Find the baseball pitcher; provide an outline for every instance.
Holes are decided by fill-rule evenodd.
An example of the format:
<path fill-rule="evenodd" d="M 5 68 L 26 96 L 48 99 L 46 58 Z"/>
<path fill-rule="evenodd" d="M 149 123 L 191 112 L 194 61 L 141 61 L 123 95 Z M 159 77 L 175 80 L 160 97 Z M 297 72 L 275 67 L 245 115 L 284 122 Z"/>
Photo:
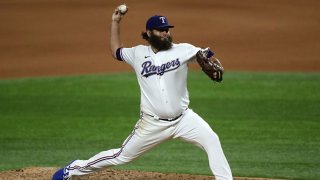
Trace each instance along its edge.
<path fill-rule="evenodd" d="M 149 45 L 139 45 L 132 47 L 123 47 L 120 38 L 120 22 L 126 13 L 122 9 L 116 8 L 112 16 L 110 42 L 110 46 L 113 57 L 120 62 L 129 64 L 134 70 L 141 90 L 140 117 L 135 126 L 132 132 L 123 143 L 121 147 L 101 152 L 86 160 L 76 160 L 59 170 L 53 175 L 53 179 L 69 179 L 73 176 L 85 175 L 100 169 L 123 164 L 131 162 L 154 147 L 165 141 L 177 138 L 193 144 L 204 150 L 208 156 L 210 168 L 216 179 L 232 179 L 232 174 L 228 163 L 223 151 L 218 137 L 205 120 L 188 107 L 189 103 L 189 96 L 186 83 L 187 79 L 188 63 L 194 62 L 199 64 L 204 72 L 214 81 L 221 83 L 224 69 L 218 59 L 214 58 L 214 54 L 209 48 L 203 49 L 199 48 L 187 43 L 174 44 L 169 30 L 175 26 L 169 24 L 165 16 L 157 15 L 150 17 L 146 23 L 146 31 L 142 33 L 142 38 L 146 40 Z"/>

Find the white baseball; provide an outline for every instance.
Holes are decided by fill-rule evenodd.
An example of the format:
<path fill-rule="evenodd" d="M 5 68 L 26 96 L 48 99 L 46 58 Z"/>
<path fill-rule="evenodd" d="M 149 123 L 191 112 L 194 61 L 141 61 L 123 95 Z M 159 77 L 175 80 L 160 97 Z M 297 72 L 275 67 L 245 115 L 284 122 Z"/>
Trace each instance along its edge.
<path fill-rule="evenodd" d="M 123 5 L 118 6 L 118 9 L 121 14 L 125 14 L 128 10 L 128 6 L 127 8 L 126 4 L 121 4 Z"/>

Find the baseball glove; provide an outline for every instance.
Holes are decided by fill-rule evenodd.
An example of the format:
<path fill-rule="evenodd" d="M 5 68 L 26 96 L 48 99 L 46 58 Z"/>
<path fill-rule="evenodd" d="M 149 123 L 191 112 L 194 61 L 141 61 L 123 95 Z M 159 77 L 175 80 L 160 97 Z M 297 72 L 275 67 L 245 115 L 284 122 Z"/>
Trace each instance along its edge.
<path fill-rule="evenodd" d="M 205 72 L 212 80 L 216 82 L 220 82 L 222 81 L 222 77 L 224 72 L 224 67 L 223 69 L 222 65 L 218 59 L 214 57 L 209 58 L 208 56 L 208 52 L 212 54 L 212 52 L 210 52 L 209 48 L 199 50 L 196 54 L 196 59 L 199 64 L 201 67 L 203 72 Z"/>

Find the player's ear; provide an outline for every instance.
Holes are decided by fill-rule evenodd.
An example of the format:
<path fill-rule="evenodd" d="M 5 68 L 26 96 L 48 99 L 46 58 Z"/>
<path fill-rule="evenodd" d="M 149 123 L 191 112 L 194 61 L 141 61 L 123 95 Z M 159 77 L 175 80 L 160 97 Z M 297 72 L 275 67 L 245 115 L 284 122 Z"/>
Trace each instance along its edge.
<path fill-rule="evenodd" d="M 148 36 L 149 38 L 151 35 L 151 31 L 149 30 L 146 31 Z"/>

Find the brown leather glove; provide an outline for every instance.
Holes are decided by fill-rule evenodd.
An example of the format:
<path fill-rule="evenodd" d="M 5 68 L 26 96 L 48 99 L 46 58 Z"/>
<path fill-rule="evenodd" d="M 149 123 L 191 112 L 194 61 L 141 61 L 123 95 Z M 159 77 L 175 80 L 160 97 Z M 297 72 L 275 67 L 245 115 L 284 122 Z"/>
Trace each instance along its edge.
<path fill-rule="evenodd" d="M 218 59 L 214 57 L 209 58 L 207 57 L 209 50 L 209 48 L 205 48 L 207 49 L 202 49 L 197 52 L 196 57 L 197 62 L 198 62 L 202 69 L 213 81 L 220 82 L 222 81 L 223 73 L 224 73 L 224 69 L 222 66 L 222 65 Z"/>

